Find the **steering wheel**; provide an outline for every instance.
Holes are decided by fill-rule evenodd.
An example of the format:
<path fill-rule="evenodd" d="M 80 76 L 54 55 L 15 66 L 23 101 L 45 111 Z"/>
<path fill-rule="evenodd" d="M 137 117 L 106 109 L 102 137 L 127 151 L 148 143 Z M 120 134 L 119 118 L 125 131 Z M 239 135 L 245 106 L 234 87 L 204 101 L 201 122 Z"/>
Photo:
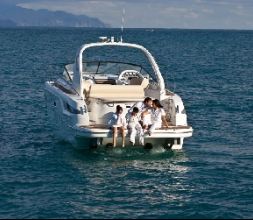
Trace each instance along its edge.
<path fill-rule="evenodd" d="M 129 82 L 127 82 L 130 77 L 139 78 L 143 78 L 143 77 L 140 73 L 139 71 L 135 70 L 125 70 L 121 72 L 118 78 L 118 80 L 119 80 L 127 84 Z"/>

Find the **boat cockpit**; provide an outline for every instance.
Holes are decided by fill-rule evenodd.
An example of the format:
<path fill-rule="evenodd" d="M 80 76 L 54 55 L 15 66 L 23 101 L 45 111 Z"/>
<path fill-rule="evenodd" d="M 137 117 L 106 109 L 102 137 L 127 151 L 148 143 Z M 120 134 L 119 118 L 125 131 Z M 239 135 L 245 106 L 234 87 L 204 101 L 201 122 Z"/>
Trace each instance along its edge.
<path fill-rule="evenodd" d="M 142 100 L 145 96 L 145 89 L 150 86 L 153 85 L 153 86 L 157 85 L 156 83 L 146 69 L 140 65 L 129 63 L 110 61 L 90 61 L 88 62 L 83 62 L 83 69 L 82 73 L 83 81 L 83 89 L 84 97 L 89 98 L 97 98 L 101 99 L 105 101 L 115 101 L 119 100 L 124 101 L 137 101 Z M 74 65 L 70 64 L 65 67 L 64 75 L 66 80 L 72 82 L 73 78 L 73 71 Z"/>

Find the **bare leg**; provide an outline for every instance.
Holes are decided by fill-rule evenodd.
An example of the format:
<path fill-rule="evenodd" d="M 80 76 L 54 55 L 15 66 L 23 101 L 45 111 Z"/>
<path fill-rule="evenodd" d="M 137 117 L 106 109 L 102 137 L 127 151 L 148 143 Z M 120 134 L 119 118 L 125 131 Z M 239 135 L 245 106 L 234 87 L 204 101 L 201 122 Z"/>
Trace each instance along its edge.
<path fill-rule="evenodd" d="M 142 126 L 143 130 L 143 133 L 146 133 L 148 129 L 148 125 L 144 125 Z"/>
<path fill-rule="evenodd" d="M 124 127 L 121 127 L 122 139 L 122 147 L 125 147 L 125 131 Z"/>
<path fill-rule="evenodd" d="M 113 127 L 113 147 L 116 147 L 117 139 L 116 141 L 117 137 L 117 127 Z"/>

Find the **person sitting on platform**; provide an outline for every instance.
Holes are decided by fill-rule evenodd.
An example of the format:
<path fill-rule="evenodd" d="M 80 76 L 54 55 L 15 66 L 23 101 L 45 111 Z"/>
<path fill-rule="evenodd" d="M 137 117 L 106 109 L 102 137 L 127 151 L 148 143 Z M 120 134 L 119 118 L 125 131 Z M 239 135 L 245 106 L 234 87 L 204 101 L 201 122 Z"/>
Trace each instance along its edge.
<path fill-rule="evenodd" d="M 130 143 L 133 145 L 135 145 L 136 134 L 137 135 L 138 133 L 139 139 L 139 143 L 142 145 L 144 145 L 144 140 L 142 127 L 139 122 L 139 119 L 138 115 L 139 109 L 136 107 L 134 107 L 131 113 L 130 120 L 129 118 L 128 125 L 130 139 Z"/>
<path fill-rule="evenodd" d="M 166 116 L 166 114 L 163 108 L 163 107 L 158 99 L 154 99 L 156 100 L 153 100 L 153 107 L 151 113 L 152 125 L 148 131 L 149 135 L 151 136 L 151 135 L 154 131 L 156 129 L 162 128 L 162 122 L 168 128 L 169 126 L 165 116 Z"/>
<path fill-rule="evenodd" d="M 112 116 L 108 123 L 111 129 L 112 129 L 113 135 L 113 147 L 116 147 L 117 142 L 118 130 L 122 135 L 122 147 L 125 147 L 125 132 L 126 124 L 126 119 L 123 114 L 123 108 L 119 105 L 116 106 L 116 111 Z"/>
<path fill-rule="evenodd" d="M 141 114 L 144 112 L 148 109 L 152 107 L 152 99 L 150 97 L 146 97 L 143 101 L 138 102 L 132 106 L 132 107 L 129 111 L 127 115 L 127 118 L 130 118 L 131 114 L 131 111 L 132 113 L 134 107 L 137 107 L 139 111 L 138 115 L 139 119 L 139 121 L 142 127 L 143 127 L 143 119 L 145 123 L 146 122 L 144 118 L 145 118 L 146 114 Z"/>

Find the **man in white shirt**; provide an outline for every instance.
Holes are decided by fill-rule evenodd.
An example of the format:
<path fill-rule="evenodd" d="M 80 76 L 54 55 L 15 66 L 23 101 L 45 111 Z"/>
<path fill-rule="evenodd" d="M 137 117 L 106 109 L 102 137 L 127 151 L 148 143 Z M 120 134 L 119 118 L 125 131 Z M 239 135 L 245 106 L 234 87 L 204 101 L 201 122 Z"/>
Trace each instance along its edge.
<path fill-rule="evenodd" d="M 127 117 L 129 119 L 134 108 L 135 107 L 137 107 L 139 109 L 138 118 L 139 116 L 139 121 L 142 127 L 143 125 L 143 120 L 146 123 L 150 123 L 151 125 L 151 120 L 147 117 L 150 117 L 150 115 L 146 114 L 144 115 L 143 113 L 147 111 L 148 109 L 152 108 L 152 102 L 153 102 L 151 98 L 150 97 L 146 97 L 143 102 L 138 102 L 134 105 L 132 107 L 128 112 Z M 145 117 L 147 118 L 144 118 Z"/>

